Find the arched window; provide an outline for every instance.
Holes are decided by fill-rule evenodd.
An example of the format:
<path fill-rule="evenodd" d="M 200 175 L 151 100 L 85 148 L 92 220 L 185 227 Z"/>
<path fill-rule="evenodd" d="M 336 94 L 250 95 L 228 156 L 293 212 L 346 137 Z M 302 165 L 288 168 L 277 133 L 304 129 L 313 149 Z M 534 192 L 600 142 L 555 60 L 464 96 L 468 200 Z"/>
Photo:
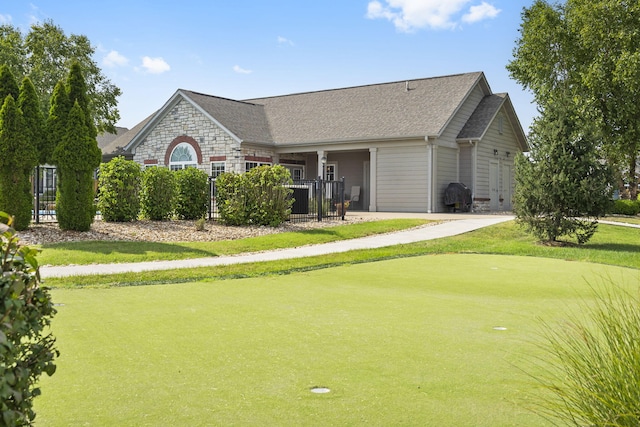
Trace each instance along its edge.
<path fill-rule="evenodd" d="M 196 153 L 191 144 L 187 143 L 179 143 L 173 150 L 170 157 L 169 165 L 171 170 L 176 170 L 183 169 L 189 167 L 197 167 L 197 157 Z"/>

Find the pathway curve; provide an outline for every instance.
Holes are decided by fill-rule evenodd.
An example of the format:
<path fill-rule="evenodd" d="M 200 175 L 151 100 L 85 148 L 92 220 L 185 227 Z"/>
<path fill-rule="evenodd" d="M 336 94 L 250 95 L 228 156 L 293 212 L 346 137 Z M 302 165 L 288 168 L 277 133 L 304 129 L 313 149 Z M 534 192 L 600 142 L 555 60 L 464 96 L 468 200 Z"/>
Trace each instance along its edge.
<path fill-rule="evenodd" d="M 110 274 L 159 270 L 168 270 L 180 268 L 191 268 L 279 260 L 314 256 L 360 249 L 369 249 L 416 242 L 457 235 L 514 219 L 512 215 L 494 215 L 476 217 L 470 216 L 460 219 L 410 230 L 322 244 L 298 247 L 279 250 L 229 256 L 198 258 L 181 260 L 159 261 L 132 263 L 77 265 L 59 266 L 40 266 L 40 273 L 42 278 L 55 277 L 63 277 L 77 275 Z"/>

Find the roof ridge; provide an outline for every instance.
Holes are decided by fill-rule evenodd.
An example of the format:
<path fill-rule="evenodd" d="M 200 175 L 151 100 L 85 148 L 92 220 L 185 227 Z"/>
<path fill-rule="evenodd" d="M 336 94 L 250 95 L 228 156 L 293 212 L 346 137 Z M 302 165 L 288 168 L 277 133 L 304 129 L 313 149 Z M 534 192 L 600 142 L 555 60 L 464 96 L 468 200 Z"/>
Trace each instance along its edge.
<path fill-rule="evenodd" d="M 366 87 L 382 86 L 398 84 L 409 82 L 423 81 L 457 77 L 467 75 L 481 75 L 483 71 L 477 71 L 475 72 L 459 73 L 441 76 L 426 77 L 422 78 L 405 79 L 389 82 L 374 83 L 336 88 L 324 89 L 300 92 L 281 95 L 275 95 L 260 97 L 248 98 L 244 101 L 280 98 L 291 96 L 295 96 L 322 93 L 326 93 L 351 89 L 368 88 Z"/>
<path fill-rule="evenodd" d="M 214 98 L 227 101 L 251 105 L 259 106 L 259 104 L 252 103 L 247 101 L 234 99 L 225 97 L 198 92 L 186 89 L 178 89 L 178 91 L 206 97 L 210 98 Z"/>

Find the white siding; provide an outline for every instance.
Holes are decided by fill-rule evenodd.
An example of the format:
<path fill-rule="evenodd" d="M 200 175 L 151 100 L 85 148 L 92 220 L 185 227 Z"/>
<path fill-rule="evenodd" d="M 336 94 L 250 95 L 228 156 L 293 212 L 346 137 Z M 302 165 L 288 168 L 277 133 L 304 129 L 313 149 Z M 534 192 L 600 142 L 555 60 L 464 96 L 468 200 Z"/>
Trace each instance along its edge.
<path fill-rule="evenodd" d="M 377 156 L 377 210 L 384 212 L 428 212 L 428 190 L 429 176 L 427 144 L 422 146 L 379 148 Z"/>
<path fill-rule="evenodd" d="M 459 178 L 457 172 L 458 162 L 457 149 L 445 147 L 437 147 L 437 178 L 434 199 L 435 201 L 434 212 L 446 212 L 448 208 L 444 204 L 444 193 L 448 185 L 453 182 L 458 182 Z"/>
<path fill-rule="evenodd" d="M 505 110 L 501 110 L 493 121 L 483 139 L 478 146 L 477 172 L 474 197 L 481 199 L 490 199 L 489 171 L 491 162 L 496 162 L 499 164 L 497 173 L 499 181 L 498 186 L 498 197 L 502 196 L 503 198 L 513 194 L 514 189 L 513 168 L 515 155 L 520 152 L 514 132 L 504 111 Z M 510 200 L 503 200 L 501 203 L 498 199 L 499 209 L 510 209 L 511 205 Z M 503 170 L 507 170 L 511 169 L 510 178 L 510 183 L 503 174 Z M 502 116 L 503 126 L 502 133 L 499 128 L 500 118 Z M 494 154 L 494 150 L 497 150 L 497 154 Z"/>

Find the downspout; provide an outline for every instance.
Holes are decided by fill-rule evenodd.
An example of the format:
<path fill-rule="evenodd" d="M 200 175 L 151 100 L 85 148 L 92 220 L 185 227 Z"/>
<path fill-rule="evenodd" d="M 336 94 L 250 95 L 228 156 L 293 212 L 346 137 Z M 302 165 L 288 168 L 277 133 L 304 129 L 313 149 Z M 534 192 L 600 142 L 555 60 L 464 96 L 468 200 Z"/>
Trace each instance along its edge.
<path fill-rule="evenodd" d="M 429 141 L 429 136 L 425 136 L 425 140 L 427 144 L 427 165 L 429 169 L 429 181 L 427 187 L 427 213 L 433 213 L 433 191 L 434 169 L 434 147 L 433 143 Z"/>
<path fill-rule="evenodd" d="M 472 197 L 471 195 L 472 201 L 472 212 L 473 210 L 473 202 L 475 198 L 475 187 L 477 179 L 477 151 L 478 145 L 477 141 L 469 140 L 469 143 L 472 147 L 472 178 L 471 187 Z"/>

